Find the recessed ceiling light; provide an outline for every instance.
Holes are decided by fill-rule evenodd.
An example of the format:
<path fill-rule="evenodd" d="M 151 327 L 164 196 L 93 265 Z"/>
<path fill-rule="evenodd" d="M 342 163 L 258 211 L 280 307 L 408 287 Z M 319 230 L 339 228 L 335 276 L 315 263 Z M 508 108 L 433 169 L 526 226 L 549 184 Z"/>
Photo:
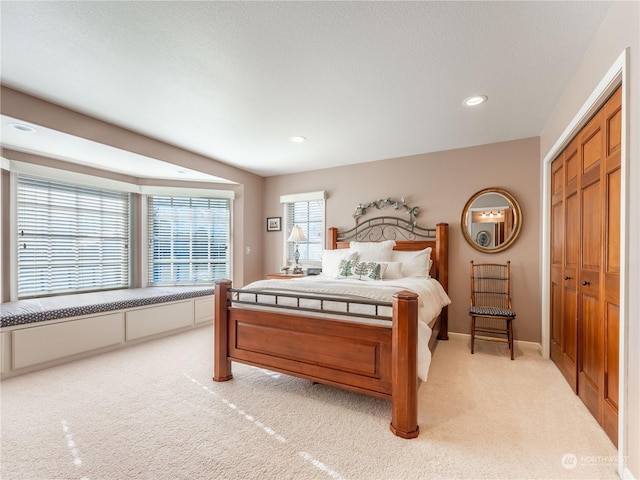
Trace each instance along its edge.
<path fill-rule="evenodd" d="M 481 96 L 473 96 L 468 98 L 463 101 L 464 106 L 476 106 L 481 104 L 487 101 L 488 97 L 484 95 L 479 95 Z"/>
<path fill-rule="evenodd" d="M 8 125 L 19 131 L 31 133 L 36 132 L 36 129 L 28 125 L 19 123 L 9 123 Z"/>
<path fill-rule="evenodd" d="M 301 143 L 306 141 L 306 137 L 302 136 L 293 136 L 289 138 L 290 141 L 296 143 Z"/>

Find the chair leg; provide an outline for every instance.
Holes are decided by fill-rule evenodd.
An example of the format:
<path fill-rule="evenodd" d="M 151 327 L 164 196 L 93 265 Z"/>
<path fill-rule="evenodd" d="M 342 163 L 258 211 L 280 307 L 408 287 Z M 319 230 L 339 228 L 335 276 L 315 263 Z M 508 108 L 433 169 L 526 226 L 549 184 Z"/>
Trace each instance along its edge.
<path fill-rule="evenodd" d="M 512 319 L 507 319 L 508 325 L 508 339 L 511 358 L 511 360 L 514 360 L 514 347 L 513 334 L 513 330 Z"/>
<path fill-rule="evenodd" d="M 475 335 L 475 331 L 476 317 L 472 315 L 471 337 L 471 354 L 474 354 L 474 347 Z"/>

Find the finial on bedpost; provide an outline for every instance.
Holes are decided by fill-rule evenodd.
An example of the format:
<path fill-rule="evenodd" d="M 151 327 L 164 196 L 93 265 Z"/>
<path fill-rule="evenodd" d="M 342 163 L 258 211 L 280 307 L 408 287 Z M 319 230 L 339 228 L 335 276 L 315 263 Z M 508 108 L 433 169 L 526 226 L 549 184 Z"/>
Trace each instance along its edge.
<path fill-rule="evenodd" d="M 227 341 L 228 335 L 228 308 L 232 293 L 228 291 L 232 286 L 232 281 L 225 279 L 216 282 L 214 294 L 214 333 L 213 337 L 214 345 L 213 368 L 214 372 L 213 380 L 219 382 L 230 380 L 232 376 L 231 362 L 228 358 L 228 345 Z"/>
<path fill-rule="evenodd" d="M 409 291 L 400 291 L 393 294 L 392 351 L 392 369 L 391 373 L 392 391 L 392 418 L 390 429 L 394 434 L 402 438 L 408 439 L 417 437 L 419 433 L 419 427 L 417 421 L 418 414 L 417 385 L 418 380 L 417 369 L 418 305 L 418 295 Z"/>

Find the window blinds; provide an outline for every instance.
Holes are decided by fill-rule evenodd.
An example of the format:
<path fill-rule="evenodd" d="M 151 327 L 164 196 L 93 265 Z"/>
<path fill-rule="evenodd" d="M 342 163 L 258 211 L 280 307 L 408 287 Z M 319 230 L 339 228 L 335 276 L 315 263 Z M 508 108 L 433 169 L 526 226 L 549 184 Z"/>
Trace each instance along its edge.
<path fill-rule="evenodd" d="M 289 235 L 293 227 L 297 226 L 301 227 L 307 240 L 306 242 L 299 242 L 298 246 L 301 261 L 321 261 L 324 247 L 324 199 L 320 200 L 302 201 L 290 202 L 285 204 L 286 212 L 286 219 L 287 227 L 285 241 Z M 287 259 L 293 262 L 295 249 L 295 244 L 292 242 L 287 242 Z"/>
<path fill-rule="evenodd" d="M 230 236 L 230 200 L 225 198 L 200 198 L 157 196 L 149 196 L 148 201 L 149 248 L 148 253 L 149 276 L 148 280 L 150 285 L 164 285 L 210 283 L 218 279 L 229 277 L 229 259 L 228 248 Z"/>
<path fill-rule="evenodd" d="M 88 291 L 127 287 L 129 282 L 129 235 L 130 197 L 128 193 L 99 189 L 18 175 L 17 183 L 17 258 L 18 298 L 82 291 Z"/>

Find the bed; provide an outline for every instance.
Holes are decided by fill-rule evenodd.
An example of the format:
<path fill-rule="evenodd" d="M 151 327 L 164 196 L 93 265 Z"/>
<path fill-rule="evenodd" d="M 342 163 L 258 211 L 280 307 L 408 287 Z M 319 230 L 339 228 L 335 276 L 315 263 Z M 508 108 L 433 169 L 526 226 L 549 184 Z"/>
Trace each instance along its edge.
<path fill-rule="evenodd" d="M 292 280 L 262 280 L 235 290 L 229 280 L 218 281 L 215 288 L 214 355 L 214 381 L 220 382 L 232 379 L 232 362 L 239 362 L 307 379 L 312 381 L 390 400 L 392 410 L 390 428 L 395 435 L 408 439 L 419 435 L 417 400 L 420 372 L 425 367 L 418 362 L 420 349 L 434 350 L 437 340 L 448 340 L 448 224 L 442 223 L 431 229 L 418 227 L 413 223 L 394 217 L 379 217 L 363 222 L 345 233 L 330 227 L 324 257 L 339 258 L 337 273 L 349 278 L 336 277 L 323 259 L 323 275 Z M 439 307 L 426 307 L 428 294 L 419 288 L 417 279 L 404 281 L 405 267 L 411 269 L 423 261 L 425 251 L 429 255 L 425 283 L 436 284 L 444 296 Z M 362 256 L 377 254 L 377 248 L 387 256 L 391 244 L 391 261 L 375 262 Z M 401 278 L 387 281 L 378 269 L 381 265 L 386 273 L 402 269 Z M 362 292 L 378 285 L 382 289 L 370 297 Z M 362 275 L 370 271 L 373 281 L 363 281 Z M 338 292 L 330 290 L 330 277 L 337 286 Z M 393 261 L 397 258 L 404 259 L 405 263 Z M 314 282 L 323 284 L 316 290 Z"/>

